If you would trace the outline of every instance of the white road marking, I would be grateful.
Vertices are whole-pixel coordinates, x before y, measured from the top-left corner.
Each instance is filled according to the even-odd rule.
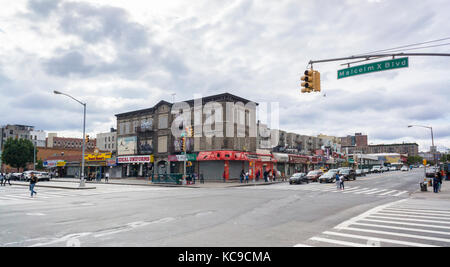
[[[381,189],[383,190],[378,190],[373,192],[367,193],[363,193],[369,195],[376,194],[380,193],[384,191],[387,191],[389,189]]]
[[[440,210],[422,209],[418,209],[408,208],[410,209],[400,208],[392,207],[388,209],[390,210],[401,211],[414,211],[428,213],[435,213],[450,214],[450,211],[444,210]]]
[[[312,237],[314,238],[310,238],[310,240],[315,241],[327,243],[339,245],[345,246],[356,247],[364,247],[368,245],[356,243],[344,241],[337,240],[325,238],[317,237]]]
[[[379,223],[385,223],[397,225],[403,225],[414,226],[431,228],[446,229],[450,229],[450,227],[446,226],[442,226],[429,224],[423,224],[411,223],[403,222],[389,221],[373,219],[361,219],[361,221],[365,221]]]
[[[379,195],[381,196],[388,195],[399,191],[397,190],[393,190],[382,194]]]
[[[382,216],[372,215],[368,217],[370,218],[387,219],[391,219],[399,221],[404,221],[421,222],[435,223],[444,224],[450,224],[450,222],[448,221],[444,222],[440,221],[426,220],[420,219],[416,219],[398,218],[388,217]]]
[[[409,238],[426,240],[437,241],[441,242],[450,243],[450,239],[439,238],[420,235],[415,235],[409,234],[399,233],[384,231],[373,230],[360,228],[350,227],[345,227],[347,228],[343,228],[340,230],[354,231],[370,233],[386,235],[396,236]]]
[[[396,214],[412,214],[423,215],[427,215],[443,217],[450,217],[450,214],[445,213],[433,212],[414,212],[413,210],[409,211],[392,209],[385,209],[384,212]]]
[[[426,247],[437,247],[433,245],[419,243],[413,242],[409,242],[397,240],[381,238],[376,238],[368,236],[357,235],[341,233],[334,232],[328,231],[324,231],[323,234],[350,238],[368,240],[376,239],[381,242],[385,242],[387,243],[403,245],[407,246]]]
[[[399,196],[403,194],[408,193],[408,191],[402,191],[399,193],[392,196],[396,197]]]
[[[430,233],[433,234],[450,235],[450,232],[437,231],[421,229],[422,228],[413,228],[401,227],[391,226],[376,224],[372,224],[355,222],[351,225],[367,226],[368,227],[381,228],[397,230],[409,231],[416,232]],[[423,226],[425,225],[421,225],[419,226]]]
[[[382,211],[381,211],[377,213],[377,215],[386,216],[392,216],[392,218],[399,218],[399,219],[403,217],[410,218],[429,219],[434,219],[446,221],[450,221],[450,218],[437,217],[433,216],[414,215],[402,214],[389,213]]]

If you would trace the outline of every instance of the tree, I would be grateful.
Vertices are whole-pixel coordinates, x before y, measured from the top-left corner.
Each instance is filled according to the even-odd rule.
[[[12,167],[17,169],[26,167],[28,163],[33,162],[34,156],[34,148],[33,144],[30,140],[24,139],[16,139],[10,138],[5,142],[3,151],[1,156],[2,158],[2,162]]]
[[[36,170],[44,170],[43,161],[44,160],[40,159],[36,162]]]
[[[423,158],[419,156],[409,156],[407,160],[407,164],[410,165],[421,164],[423,162]]]

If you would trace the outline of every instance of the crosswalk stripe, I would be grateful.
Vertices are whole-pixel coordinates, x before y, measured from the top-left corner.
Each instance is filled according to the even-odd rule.
[[[366,194],[370,192],[375,192],[380,189],[375,188],[373,189],[368,190],[364,191],[361,191],[354,194]]]
[[[12,195],[7,195],[5,196],[13,199],[30,199],[30,196],[13,195]]]
[[[410,246],[423,247],[437,247],[433,245],[419,243],[413,242],[409,242],[397,240],[381,238],[372,237],[368,236],[357,235],[341,233],[334,232],[328,231],[326,231],[322,234],[337,236],[351,238],[367,240],[375,240],[388,243],[395,244]]]
[[[332,244],[347,246],[354,247],[363,247],[368,245],[356,243],[344,241],[330,239],[326,238],[314,237],[312,238],[310,238],[310,240],[315,241],[327,243]]]
[[[430,214],[428,215],[422,215],[410,214],[398,213],[394,213],[385,211],[381,211],[376,214],[386,216],[402,217],[417,218],[422,218],[427,219],[425,218],[433,219],[450,220],[450,216],[435,216]]]
[[[446,226],[435,225],[429,224],[421,224],[404,222],[390,221],[380,220],[374,219],[370,219],[365,218],[360,220],[361,221],[365,221],[379,223],[384,223],[398,225],[406,225],[411,226],[426,227],[431,228],[446,229],[450,229],[450,227]]]
[[[428,240],[441,242],[450,243],[450,239],[441,238],[425,236],[423,235],[416,235],[399,233],[384,231],[373,230],[367,229],[358,228],[350,227],[344,227],[346,228],[341,228],[341,230],[353,231],[371,233],[378,234],[395,236],[402,237],[417,239]]]
[[[387,190],[388,189],[384,189],[380,190],[377,190],[373,192],[365,193],[363,193],[369,195],[376,194],[377,194]]]
[[[430,220],[417,219],[399,218],[387,217],[383,216],[371,215],[367,217],[373,218],[386,219],[390,219],[400,221],[424,222],[434,223],[445,224],[450,224],[450,221],[446,221],[446,222]]]
[[[409,231],[414,232],[420,232],[433,234],[450,235],[450,232],[437,231],[421,229],[419,228],[413,228],[401,227],[391,226],[376,224],[372,224],[355,222],[351,225],[367,226],[368,227],[381,228],[397,230]]]
[[[398,193],[399,194],[392,195],[396,197],[406,193],[408,193],[408,191],[402,191]]]
[[[444,217],[450,217],[450,214],[446,213],[434,212],[426,212],[422,211],[416,212],[413,210],[407,210],[389,209],[385,209],[384,212],[398,213],[403,214],[411,214],[428,215],[434,215]]]
[[[382,194],[379,195],[381,196],[388,195],[399,191],[397,190],[393,190]]]
[[[411,208],[405,209],[407,208],[401,208],[391,207],[388,209],[395,210],[411,211],[426,212],[433,213],[437,213],[450,214],[450,211],[446,210],[427,209],[419,209]]]
[[[366,191],[370,188],[363,188],[356,190],[352,191],[348,191],[348,190],[343,192],[344,194],[349,193],[354,193],[362,191]]]

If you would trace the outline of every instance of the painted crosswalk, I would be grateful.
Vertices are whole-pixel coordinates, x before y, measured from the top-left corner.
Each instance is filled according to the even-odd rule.
[[[161,191],[174,190],[171,188],[159,188],[139,186],[113,186],[101,187],[96,189],[80,190],[67,190],[48,188],[36,188],[37,196],[33,198],[30,197],[30,193],[28,187],[22,186],[12,186],[10,187],[4,187],[0,189],[0,206],[19,204],[25,204],[41,202],[61,198],[76,198],[106,194],[121,193],[127,193],[149,191]]]
[[[435,200],[405,199],[375,208],[356,217],[344,222],[330,230],[324,232],[317,236],[312,237],[307,242],[303,242],[305,245],[326,247],[331,246],[349,246],[353,247],[380,246],[402,246],[425,247],[446,247],[450,246],[450,205],[449,201]]]
[[[410,195],[408,191],[388,189],[378,188],[365,187],[361,186],[346,186],[344,191],[338,190],[335,184],[322,184],[312,183],[310,184],[295,185],[283,184],[278,184],[266,186],[258,186],[250,187],[256,190],[288,190],[301,191],[324,192],[331,192],[344,194],[367,195],[371,196],[398,197],[406,197]]]

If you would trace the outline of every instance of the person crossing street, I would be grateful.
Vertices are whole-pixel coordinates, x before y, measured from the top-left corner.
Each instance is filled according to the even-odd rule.
[[[31,173],[30,184],[31,198],[33,198],[33,195],[37,195],[37,193],[38,192],[34,191],[34,188],[37,182],[37,177],[33,174],[35,173]]]

